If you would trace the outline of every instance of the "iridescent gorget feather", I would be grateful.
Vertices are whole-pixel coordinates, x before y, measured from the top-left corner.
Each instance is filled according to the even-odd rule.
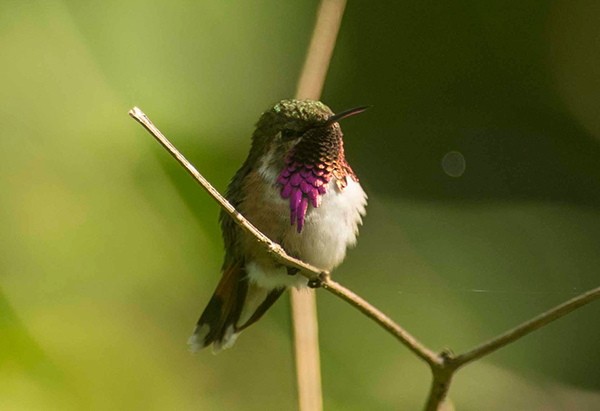
[[[297,224],[297,233],[302,232],[309,203],[312,207],[317,208],[321,202],[321,196],[327,193],[332,176],[334,176],[337,188],[341,191],[347,186],[347,176],[358,182],[352,170],[345,160],[344,155],[342,134],[338,124],[332,124],[336,132],[332,132],[326,128],[318,128],[306,135],[288,155],[285,165],[276,182],[281,185],[281,196],[285,199],[290,198],[290,221],[292,225]]]

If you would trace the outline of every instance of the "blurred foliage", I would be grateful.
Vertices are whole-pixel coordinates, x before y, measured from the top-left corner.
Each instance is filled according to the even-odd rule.
[[[226,354],[190,356],[184,344],[218,279],[222,255],[217,206],[126,113],[134,105],[140,106],[216,187],[223,189],[247,153],[253,123],[269,104],[293,94],[313,25],[317,2],[243,1],[3,1],[0,14],[0,315],[0,410],[238,410],[295,409],[295,394],[288,305],[282,300]],[[600,120],[596,113],[600,97],[600,3],[589,0],[504,0],[447,2],[411,0],[396,2],[349,2],[322,100],[336,110],[369,103],[376,108],[344,123],[347,156],[372,199],[359,244],[335,275],[435,349],[451,347],[459,352],[599,283],[600,201]],[[599,410],[600,404],[598,304],[591,305],[458,373],[451,395],[457,410]],[[429,385],[428,369],[362,315],[326,293],[318,293],[326,410],[420,409]],[[450,150],[463,154],[466,172],[456,179],[444,173],[442,159]]]

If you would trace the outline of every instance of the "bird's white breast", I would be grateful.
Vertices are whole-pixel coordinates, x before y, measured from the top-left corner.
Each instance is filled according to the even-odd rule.
[[[355,246],[358,233],[358,228],[366,211],[367,196],[358,182],[348,178],[348,183],[343,192],[339,190],[334,181],[330,181],[328,193],[323,196],[319,208],[309,208],[302,233],[298,234],[294,226],[290,226],[285,232],[283,240],[286,250],[304,261],[323,269],[331,270],[339,265],[345,257],[347,247]]]
[[[340,191],[335,182],[335,177],[330,181],[327,193],[323,195],[320,206],[315,208],[310,205],[307,211],[304,228],[301,233],[297,233],[296,226],[290,224],[290,216],[289,201],[281,198],[280,189],[275,183],[277,175],[268,166],[266,160],[258,170],[269,186],[264,201],[275,207],[279,211],[273,214],[273,219],[280,219],[283,228],[282,233],[282,238],[273,240],[280,241],[285,250],[291,255],[319,268],[329,271],[336,267],[344,260],[347,248],[356,244],[359,227],[362,223],[362,218],[366,213],[367,196],[359,183],[348,177],[346,187]],[[269,289],[284,286],[301,286],[306,285],[307,279],[299,275],[289,276],[285,267],[271,268],[263,267],[253,261],[248,261],[246,267],[250,280],[258,285]]]

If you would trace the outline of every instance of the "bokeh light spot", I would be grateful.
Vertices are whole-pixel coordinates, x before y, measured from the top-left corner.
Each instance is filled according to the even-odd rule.
[[[450,151],[443,156],[442,163],[442,167],[444,171],[448,176],[455,177],[461,177],[465,171],[466,167],[465,157],[460,152],[456,151]]]

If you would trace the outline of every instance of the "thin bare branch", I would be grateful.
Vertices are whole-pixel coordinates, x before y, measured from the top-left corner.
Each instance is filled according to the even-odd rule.
[[[444,405],[446,401],[449,401],[448,397],[448,393],[453,375],[453,373],[450,373],[443,376],[440,375],[433,378],[427,402],[425,407],[425,411],[440,411],[445,410]]]
[[[552,322],[597,299],[600,298],[600,286],[563,303],[528,321],[477,347],[463,354],[457,356],[451,359],[450,363],[453,368],[458,368],[492,353],[497,350]]]
[[[332,280],[327,276],[322,283],[322,287],[354,306],[377,323],[397,339],[411,351],[424,361],[431,365],[436,365],[441,362],[437,355],[426,347],[410,334],[384,314],[375,308],[362,298],[350,290],[338,283]]]
[[[318,321],[317,316],[316,295],[313,289],[293,289],[291,295],[291,304],[293,319],[295,356],[299,411],[319,411],[323,408],[319,345],[318,340]]]
[[[300,274],[319,284],[328,291],[349,303],[379,324],[407,347],[430,365],[439,361],[434,353],[416,340],[413,336],[372,305],[354,293],[329,278],[329,273],[288,255],[282,247],[268,238],[254,226],[225,199],[194,167],[168,140],[139,108],[135,107],[128,113],[151,133],[172,156],[176,159],[234,220],[243,230],[252,235],[267,249],[274,259],[286,266],[300,269]]]
[[[444,351],[438,356],[439,362],[431,366],[432,376],[432,381],[429,394],[426,402],[425,411],[445,411],[446,409],[445,404],[450,401],[448,397],[448,394],[454,373],[456,372],[456,368],[452,368],[448,366],[449,362],[452,358],[453,354],[449,351]]]
[[[432,384],[425,411],[438,411],[443,409],[443,404],[446,399],[453,375],[461,368],[514,342],[534,331],[600,298],[600,286],[557,306],[530,320],[525,322],[493,339],[474,348],[466,353],[456,356],[449,352],[444,352],[439,356],[440,362],[432,366],[433,378]]]
[[[251,234],[264,246],[274,259],[287,266],[299,269],[306,278],[318,280],[319,276],[323,271],[287,254],[280,245],[272,241],[255,227],[236,210],[195,168],[173,145],[154,125],[150,120],[137,106],[129,111],[129,115],[137,121],[153,135],[156,139],[188,172],[234,220],[242,229]]]
[[[296,97],[300,99],[308,99],[319,100],[323,87],[339,29],[347,0],[323,0],[320,5],[317,15],[317,19],[308,52],[298,84]]]

